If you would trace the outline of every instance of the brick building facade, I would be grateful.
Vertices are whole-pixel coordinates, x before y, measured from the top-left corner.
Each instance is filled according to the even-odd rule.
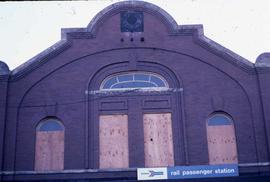
[[[270,107],[270,53],[265,53],[260,55],[254,64],[204,36],[202,25],[178,25],[169,14],[155,5],[140,1],[127,1],[114,4],[106,8],[96,15],[86,28],[74,28],[62,29],[62,37],[60,41],[11,72],[5,62],[0,62],[0,151],[1,177],[2,181],[57,180],[136,180],[136,167],[183,166],[225,164],[238,164],[241,176],[233,178],[220,178],[219,181],[244,181],[262,179],[267,180],[269,175]]]

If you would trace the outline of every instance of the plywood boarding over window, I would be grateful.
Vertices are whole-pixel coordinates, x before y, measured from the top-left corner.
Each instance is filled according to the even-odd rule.
[[[223,164],[238,163],[237,155],[236,138],[235,139],[234,125],[219,125],[215,126],[207,126],[207,136],[208,142],[209,162],[211,164]]]
[[[129,163],[128,140],[128,119],[127,115],[100,115],[99,137],[100,142],[99,146],[100,154],[99,153],[100,161],[100,168],[127,168],[129,167]]]
[[[144,144],[145,162],[145,166],[148,167],[174,166],[174,156],[173,145],[172,130],[171,113],[163,113],[161,114],[144,114],[143,116],[144,132]]]
[[[36,135],[36,141],[35,166],[35,170],[39,171],[58,170],[63,170],[64,166],[64,131],[38,131]]]

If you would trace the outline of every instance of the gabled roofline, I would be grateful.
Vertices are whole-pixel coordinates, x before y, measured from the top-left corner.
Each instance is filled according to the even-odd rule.
[[[142,1],[133,0],[131,1],[124,1],[115,3],[107,7],[98,13],[91,21],[86,28],[67,28],[61,29],[61,40],[47,49],[43,51],[23,64],[16,68],[11,72],[12,80],[16,80],[20,78],[29,72],[35,69],[41,65],[49,59],[59,54],[71,46],[71,41],[68,39],[94,38],[98,29],[99,25],[108,17],[114,14],[129,8],[138,9],[155,15],[161,18],[164,23],[169,31],[169,35],[175,36],[188,35],[192,35],[195,37],[195,41],[201,46],[207,48],[215,54],[224,58],[234,65],[238,66],[244,70],[251,73],[255,73],[255,65],[251,62],[230,50],[224,47],[212,40],[204,36],[203,29],[203,25],[178,25],[174,19],[164,10],[154,4]]]
[[[59,41],[45,50],[35,56],[13,70],[12,70],[11,74],[12,76],[12,80],[19,78],[24,75],[24,74],[33,70],[40,66],[48,60],[55,56],[59,54],[71,46],[71,42],[70,44],[67,40],[61,40]]]
[[[196,31],[197,35],[195,36],[195,40],[200,46],[204,47],[213,53],[221,57],[230,62],[230,63],[240,67],[241,68],[245,71],[252,73],[255,73],[254,67],[255,69],[255,64],[251,62],[243,57],[239,55],[227,48],[223,46],[209,38],[204,35],[202,27],[197,27]]]

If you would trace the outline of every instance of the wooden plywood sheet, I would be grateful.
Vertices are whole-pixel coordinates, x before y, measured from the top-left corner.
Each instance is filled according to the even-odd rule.
[[[174,166],[174,156],[173,145],[172,130],[171,113],[164,113],[162,114],[144,114],[143,118],[144,130],[144,144],[145,162],[145,166],[148,167]]]
[[[38,131],[36,135],[36,139],[35,166],[35,170],[39,171],[58,170],[63,170],[64,166],[64,131],[48,131],[50,132]]]
[[[207,138],[208,142],[209,162],[211,164],[223,164],[238,163],[237,153],[236,140],[235,136],[234,127],[233,125],[223,125],[221,126],[207,126]]]
[[[100,141],[99,147],[100,155],[99,153],[100,159],[100,168],[127,168],[129,167],[129,163],[128,140],[128,119],[127,115],[101,115],[100,117],[99,136],[99,143]]]

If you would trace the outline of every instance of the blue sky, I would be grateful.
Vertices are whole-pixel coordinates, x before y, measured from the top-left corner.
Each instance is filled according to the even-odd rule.
[[[50,46],[60,40],[60,36],[61,28],[76,27],[85,27],[97,13],[110,4],[120,1],[118,0],[91,0],[89,1],[50,1],[44,2],[0,2],[0,59],[8,64],[11,70],[18,66]],[[255,62],[257,56],[263,52],[270,52],[270,0],[264,0],[256,1],[254,0],[145,0],[159,6],[169,13],[179,24],[203,24],[205,35],[210,38],[233,51],[252,62]]]

